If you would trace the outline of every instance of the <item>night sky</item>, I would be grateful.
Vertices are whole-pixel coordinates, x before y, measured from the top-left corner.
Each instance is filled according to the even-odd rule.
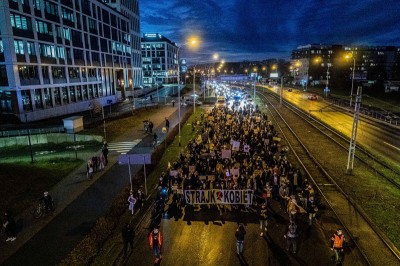
[[[313,44],[347,44],[370,45],[389,45],[400,46],[400,0],[272,0],[163,0],[159,1],[149,0],[140,0],[141,33],[159,33],[180,45],[186,42],[188,37],[192,34],[198,35],[201,39],[201,44],[197,51],[189,51],[185,45],[181,50],[181,57],[186,58],[190,61],[205,62],[212,62],[212,54],[217,53],[226,61],[261,60],[271,58],[289,59],[291,51],[300,45]]]

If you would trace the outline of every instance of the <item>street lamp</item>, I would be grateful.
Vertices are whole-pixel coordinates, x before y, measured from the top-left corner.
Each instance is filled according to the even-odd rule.
[[[257,72],[258,71],[257,67],[254,67],[253,70],[256,74],[254,79],[253,88],[253,100],[255,103],[256,95],[256,88]]]
[[[195,89],[195,74],[196,68],[195,70],[196,65],[194,65],[193,68],[193,112],[195,115],[195,104],[196,106],[195,102],[196,98],[195,99],[196,94]]]
[[[213,56],[213,62],[208,65],[207,72],[207,82],[206,84],[208,84],[214,71],[214,61],[215,61],[218,60],[219,56],[219,54],[218,53],[214,53]],[[205,102],[206,87],[207,87],[206,85],[204,86],[203,101]],[[208,95],[209,97],[210,95],[210,91],[211,90],[207,89]],[[210,75],[210,71],[211,69],[211,73]],[[212,70],[211,68],[212,66]]]
[[[181,47],[188,45],[196,46],[198,43],[198,39],[195,37],[191,37],[188,42],[185,43],[180,46],[177,46],[177,51],[178,69],[177,75],[178,83],[178,131],[179,135],[178,136],[179,140],[178,144],[180,148],[181,145],[181,111],[180,113],[181,106],[180,87],[180,65],[179,52]]]
[[[352,105],[353,91],[354,85],[355,69],[355,59],[353,51],[351,51],[351,53],[346,54],[345,58],[347,59],[352,58],[353,60],[352,77],[352,81],[350,97],[350,108]]]
[[[329,69],[332,65],[331,63],[327,63],[326,81],[326,86],[324,90],[324,93],[327,95],[329,91]],[[322,66],[323,64],[321,57],[317,57],[315,60],[316,63],[321,63]]]

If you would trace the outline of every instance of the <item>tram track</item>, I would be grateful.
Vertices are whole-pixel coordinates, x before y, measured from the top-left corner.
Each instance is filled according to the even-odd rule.
[[[346,175],[343,169],[347,159],[347,149],[344,138],[307,114],[284,102],[279,109],[274,106],[279,104],[279,99],[274,95],[259,92],[258,96],[268,103],[270,115],[273,119],[273,123],[280,131],[295,156],[339,220],[347,231],[362,254],[366,262],[371,265],[398,265],[400,259],[398,250],[369,218],[353,198],[361,197],[348,192],[349,187],[357,185],[354,176]],[[367,152],[356,158],[358,164],[363,164],[365,170],[373,176],[377,176],[398,190],[399,185],[395,178],[387,175],[388,170],[385,165],[378,162]],[[369,197],[381,196],[373,194]],[[371,250],[379,250],[379,254],[375,251]]]

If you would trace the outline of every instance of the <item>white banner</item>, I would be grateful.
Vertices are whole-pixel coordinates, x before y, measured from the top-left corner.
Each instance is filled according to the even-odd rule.
[[[210,204],[252,204],[252,202],[254,191],[252,190],[229,190],[213,189],[208,190],[184,190],[184,196],[187,204],[193,205]]]

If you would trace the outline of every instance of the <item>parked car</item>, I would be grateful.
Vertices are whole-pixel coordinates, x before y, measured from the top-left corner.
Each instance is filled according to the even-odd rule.
[[[201,102],[197,100],[196,99],[194,102],[192,98],[188,98],[184,100],[184,104],[187,105],[191,106],[192,105],[195,103],[197,105],[202,105],[202,102]]]

